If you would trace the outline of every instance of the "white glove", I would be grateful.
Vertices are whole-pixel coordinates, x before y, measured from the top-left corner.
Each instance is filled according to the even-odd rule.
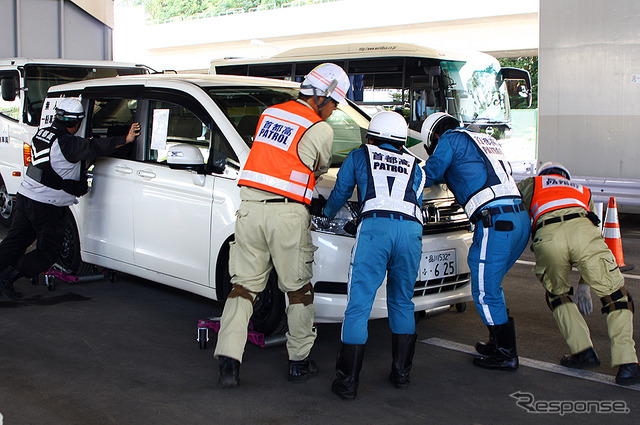
[[[578,310],[584,315],[588,315],[592,313],[592,299],[591,295],[590,286],[585,283],[582,283],[582,279],[578,286],[575,295],[575,299],[574,301],[577,306]]]

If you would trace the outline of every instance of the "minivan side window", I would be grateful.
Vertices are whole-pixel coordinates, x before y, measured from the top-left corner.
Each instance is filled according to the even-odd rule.
[[[168,149],[173,145],[183,143],[194,145],[201,151],[206,165],[211,157],[219,158],[218,153],[222,153],[230,165],[239,164],[237,156],[219,128],[213,123],[205,123],[186,107],[166,101],[152,100],[149,104],[149,117],[147,121],[147,139],[145,145],[145,161],[165,164]],[[154,132],[161,133],[154,136]],[[164,136],[166,131],[166,143]]]
[[[5,101],[0,95],[0,115],[10,118],[14,120],[19,120],[19,110],[21,98],[20,93],[18,93],[13,101]],[[18,88],[18,74],[15,72],[8,73],[0,73],[0,79],[5,78],[14,78],[15,82],[15,87]]]
[[[126,136],[131,126],[135,121],[138,107],[138,100],[133,98],[129,99],[125,98],[100,98],[94,100],[91,110],[91,114],[90,127],[87,133],[88,137],[103,137]],[[134,143],[129,143],[119,148],[110,156],[128,159],[135,159]]]
[[[150,101],[147,135],[145,146],[145,161],[161,163],[166,163],[167,152],[171,146],[183,143],[191,144],[199,148],[206,163],[209,157],[210,141],[211,132],[208,126],[204,123],[190,111],[183,106],[163,101]],[[163,136],[166,131],[166,141]]]

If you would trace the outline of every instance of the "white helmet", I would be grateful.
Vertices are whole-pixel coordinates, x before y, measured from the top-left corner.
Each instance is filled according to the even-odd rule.
[[[323,63],[312,70],[304,79],[301,85],[300,93],[309,96],[317,96],[330,97],[338,103],[343,103],[350,86],[349,78],[341,67],[332,63]]]
[[[394,144],[406,145],[408,131],[407,124],[403,116],[395,112],[387,111],[381,111],[374,115],[369,124],[367,136],[388,141]]]
[[[58,103],[55,108],[56,114],[54,119],[64,122],[69,122],[78,121],[84,118],[84,110],[81,102],[76,99],[72,98],[62,98]]]
[[[433,154],[437,145],[438,137],[446,131],[450,129],[454,129],[463,125],[453,116],[442,112],[437,112],[428,116],[423,122],[421,130],[421,136],[426,150],[429,155]]]
[[[559,163],[550,162],[546,162],[539,168],[538,176],[544,175],[548,175],[553,174],[561,176],[569,180],[571,179],[570,173],[566,167]]]

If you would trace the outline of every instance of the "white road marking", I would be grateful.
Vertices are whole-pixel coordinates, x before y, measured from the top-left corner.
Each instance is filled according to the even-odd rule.
[[[629,386],[620,386],[615,383],[613,376],[580,369],[571,369],[560,365],[531,359],[522,357],[518,357],[520,365],[549,372],[560,374],[623,388],[640,391],[640,384]],[[434,337],[419,341],[422,343],[432,345],[465,353],[475,355],[479,355],[472,346],[471,346]]]
[[[524,265],[534,266],[535,262],[523,260],[517,260],[516,263]],[[635,275],[627,274],[623,273],[622,275],[626,278],[640,280],[640,275]],[[577,272],[577,268],[574,267],[572,270]]]

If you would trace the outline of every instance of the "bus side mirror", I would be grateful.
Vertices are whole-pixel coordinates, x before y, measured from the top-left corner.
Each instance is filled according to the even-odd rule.
[[[532,89],[531,78],[529,72],[523,69],[517,68],[503,67],[500,71],[504,80],[522,80],[525,82],[522,84],[518,84],[517,87],[519,97],[527,98],[528,102],[528,107],[531,107],[532,103]]]
[[[11,77],[6,77],[1,79],[1,88],[2,98],[4,101],[11,102],[15,100],[16,96],[16,91],[15,78]]]

